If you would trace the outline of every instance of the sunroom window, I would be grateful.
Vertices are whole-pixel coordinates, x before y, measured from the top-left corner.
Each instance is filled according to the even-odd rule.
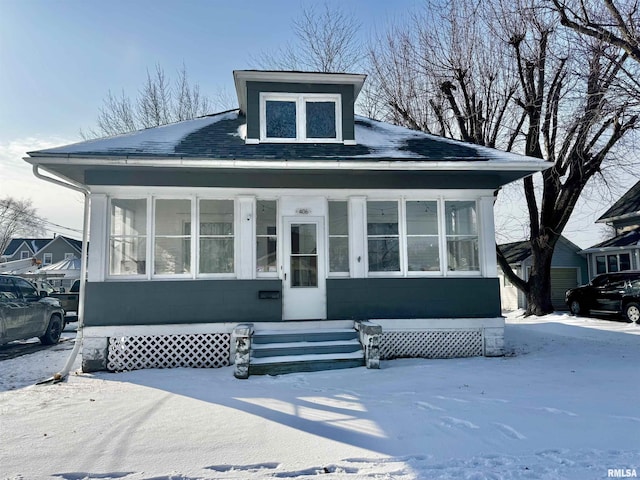
[[[190,272],[191,256],[191,201],[180,199],[157,199],[155,205],[154,266],[154,274],[160,275],[167,274],[182,274]]]
[[[480,271],[478,249],[478,233],[476,203],[475,201],[447,201],[445,204],[445,216],[448,264],[448,271]]]
[[[369,201],[367,204],[367,231],[369,272],[400,272],[400,267],[399,244],[398,201]]]
[[[146,273],[147,207],[147,199],[111,199],[111,218],[109,248],[109,275],[140,275]]]
[[[329,270],[331,274],[349,274],[349,269],[348,214],[348,202],[344,201],[331,201],[328,203],[329,209]]]
[[[277,202],[270,200],[258,200],[256,203],[256,254],[257,262],[256,269],[258,275],[277,275]]]
[[[298,94],[276,93],[261,93],[260,98],[260,121],[261,127],[260,140],[268,142],[337,142],[342,141],[342,135],[340,94]]]
[[[436,201],[406,201],[407,246],[408,271],[413,272],[435,272],[440,271],[439,238],[438,217],[438,206]]]
[[[203,274],[212,273],[234,273],[234,202],[230,200],[200,200],[199,223],[200,232],[199,249],[199,273]]]

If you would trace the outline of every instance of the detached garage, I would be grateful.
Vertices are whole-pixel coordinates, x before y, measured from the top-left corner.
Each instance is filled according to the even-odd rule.
[[[551,276],[551,299],[555,310],[567,310],[564,300],[566,290],[588,282],[587,260],[578,253],[581,249],[563,236],[559,238],[552,261]],[[500,245],[500,248],[511,266],[518,275],[527,281],[531,265],[531,252],[528,241],[523,241]],[[502,309],[506,311],[526,308],[526,298],[516,287],[511,284],[499,268],[501,299]]]

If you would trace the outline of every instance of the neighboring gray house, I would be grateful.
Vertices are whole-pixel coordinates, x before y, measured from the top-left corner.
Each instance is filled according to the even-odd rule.
[[[596,223],[606,223],[615,229],[616,235],[612,238],[595,245],[580,252],[587,256],[590,278],[602,273],[614,272],[628,270],[640,270],[640,181],[629,190],[608,210],[598,219]]]
[[[588,282],[588,275],[587,262],[584,256],[579,253],[581,249],[563,236],[558,239],[552,260],[551,273],[551,298],[554,309],[559,310],[566,310],[565,297],[566,290]],[[521,279],[528,280],[532,260],[529,240],[501,245],[499,246],[509,264]],[[502,309],[507,311],[527,308],[526,296],[512,284],[508,280],[499,267],[500,287]]]
[[[34,255],[37,260],[40,261],[43,266],[49,265],[66,260],[71,260],[75,258],[81,259],[82,255],[82,242],[71,238],[59,235],[49,240],[48,243],[42,246]]]
[[[548,168],[549,162],[438,137],[354,115],[354,104],[365,80],[365,75],[304,72],[234,71],[234,77],[240,109],[118,136],[33,152],[25,159],[40,172],[49,172],[90,190],[90,247],[84,321],[83,369],[87,371],[179,366],[219,366],[242,362],[251,374],[359,365],[378,354],[382,359],[408,356],[441,357],[503,354],[504,319],[501,315],[493,213],[494,193],[500,186]]]
[[[31,258],[35,258],[40,265],[47,265],[74,258],[81,258],[82,246],[82,242],[65,236],[60,235],[52,238],[40,239],[32,239],[18,238],[12,239],[7,247],[0,257],[3,262],[7,262]]]

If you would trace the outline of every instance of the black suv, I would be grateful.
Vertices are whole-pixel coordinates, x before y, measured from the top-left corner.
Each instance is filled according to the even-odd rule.
[[[576,315],[581,314],[622,314],[628,321],[640,323],[640,271],[625,271],[598,275],[589,284],[566,291],[566,302],[571,312]]]

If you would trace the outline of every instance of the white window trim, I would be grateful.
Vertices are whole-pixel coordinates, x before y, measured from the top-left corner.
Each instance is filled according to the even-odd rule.
[[[404,199],[396,197],[397,198],[367,198],[365,216],[365,243],[367,250],[366,249],[365,262],[367,276],[373,278],[405,277],[406,273],[404,267],[404,256],[403,245],[406,241],[406,237],[404,237],[404,222],[403,211]],[[395,202],[397,206],[398,220],[398,232],[397,236],[399,244],[399,271],[380,271],[372,272],[369,268],[369,256],[368,245],[369,241],[368,226],[368,210],[370,202]],[[386,235],[381,235],[377,237],[383,237]]]
[[[403,219],[402,222],[405,228],[404,243],[406,263],[406,277],[440,277],[445,276],[446,269],[444,265],[447,259],[446,254],[443,254],[443,236],[442,231],[444,220],[442,217],[444,210],[444,200],[436,198],[402,198]],[[408,240],[409,236],[406,224],[406,202],[436,202],[438,235],[410,235],[413,237],[432,237],[437,236],[438,241],[439,270],[429,271],[409,271],[408,258]],[[445,249],[446,247],[446,238],[445,240]]]
[[[281,211],[281,206],[278,197],[265,197],[259,196],[255,198],[254,207],[255,217],[253,220],[253,229],[254,233],[253,238],[253,245],[254,263],[253,267],[255,278],[280,278],[282,267],[283,252],[280,251],[283,247],[284,239],[284,231],[283,220],[280,215]],[[257,230],[257,218],[258,212],[257,203],[260,201],[274,201],[276,205],[276,271],[259,272],[257,269],[257,237],[267,237],[270,235],[258,235]]]
[[[133,195],[113,195],[108,197],[106,216],[106,245],[104,258],[105,280],[120,280],[125,281],[134,280],[138,280],[142,281],[151,279],[150,268],[150,258],[154,258],[150,254],[150,241],[151,235],[149,234],[152,223],[152,215],[150,211],[150,204],[151,196]],[[147,244],[145,260],[146,264],[146,272],[143,274],[130,274],[124,275],[112,274],[110,269],[111,253],[111,247],[112,207],[112,201],[115,200],[145,200],[146,204],[146,232],[144,237]],[[141,234],[136,237],[142,237]]]
[[[292,93],[260,92],[260,142],[271,143],[343,143],[341,94]],[[335,103],[336,138],[307,138],[306,133],[306,112],[305,101],[328,101]],[[296,101],[296,138],[267,137],[266,118],[266,101]]]
[[[196,203],[195,208],[192,207],[192,225],[195,225],[195,233],[192,239],[192,247],[194,254],[192,254],[192,272],[196,272],[194,278],[199,279],[237,279],[239,255],[238,251],[239,247],[239,237],[238,232],[240,228],[240,205],[235,196],[227,197],[212,197],[198,196],[193,198]],[[229,201],[233,201],[233,225],[234,267],[233,272],[223,273],[218,273],[212,272],[202,273],[199,271],[200,263],[200,250],[199,246],[200,240],[200,202],[208,200]]]
[[[43,265],[48,265],[52,264],[52,257],[53,257],[52,253],[43,253]],[[48,258],[48,262],[47,260]]]
[[[482,247],[482,228],[483,228],[479,201],[476,199],[463,199],[447,198],[441,200],[441,211],[438,212],[442,214],[441,221],[442,232],[440,235],[443,243],[442,248],[443,262],[444,276],[455,277],[478,277],[483,276],[483,259],[484,253]],[[446,229],[446,202],[456,202],[458,201],[474,201],[476,206],[476,235],[448,235]],[[448,241],[450,237],[465,237],[476,238],[478,242],[478,270],[449,270],[448,255]]]
[[[330,197],[326,199],[326,217],[325,224],[326,222],[325,230],[326,242],[325,269],[327,278],[351,278],[351,252],[349,247],[351,234],[351,228],[350,230],[351,223],[349,202],[349,198],[334,198]],[[332,272],[330,269],[330,241],[332,237],[337,238],[347,238],[348,256],[348,271]],[[329,222],[330,224],[329,203],[333,202],[343,202],[346,204],[347,214],[347,235],[339,234],[341,235],[331,235],[329,231],[330,227]]]
[[[22,260],[31,258],[31,255],[29,251],[28,250],[26,251],[21,251],[20,254],[20,259]]]

